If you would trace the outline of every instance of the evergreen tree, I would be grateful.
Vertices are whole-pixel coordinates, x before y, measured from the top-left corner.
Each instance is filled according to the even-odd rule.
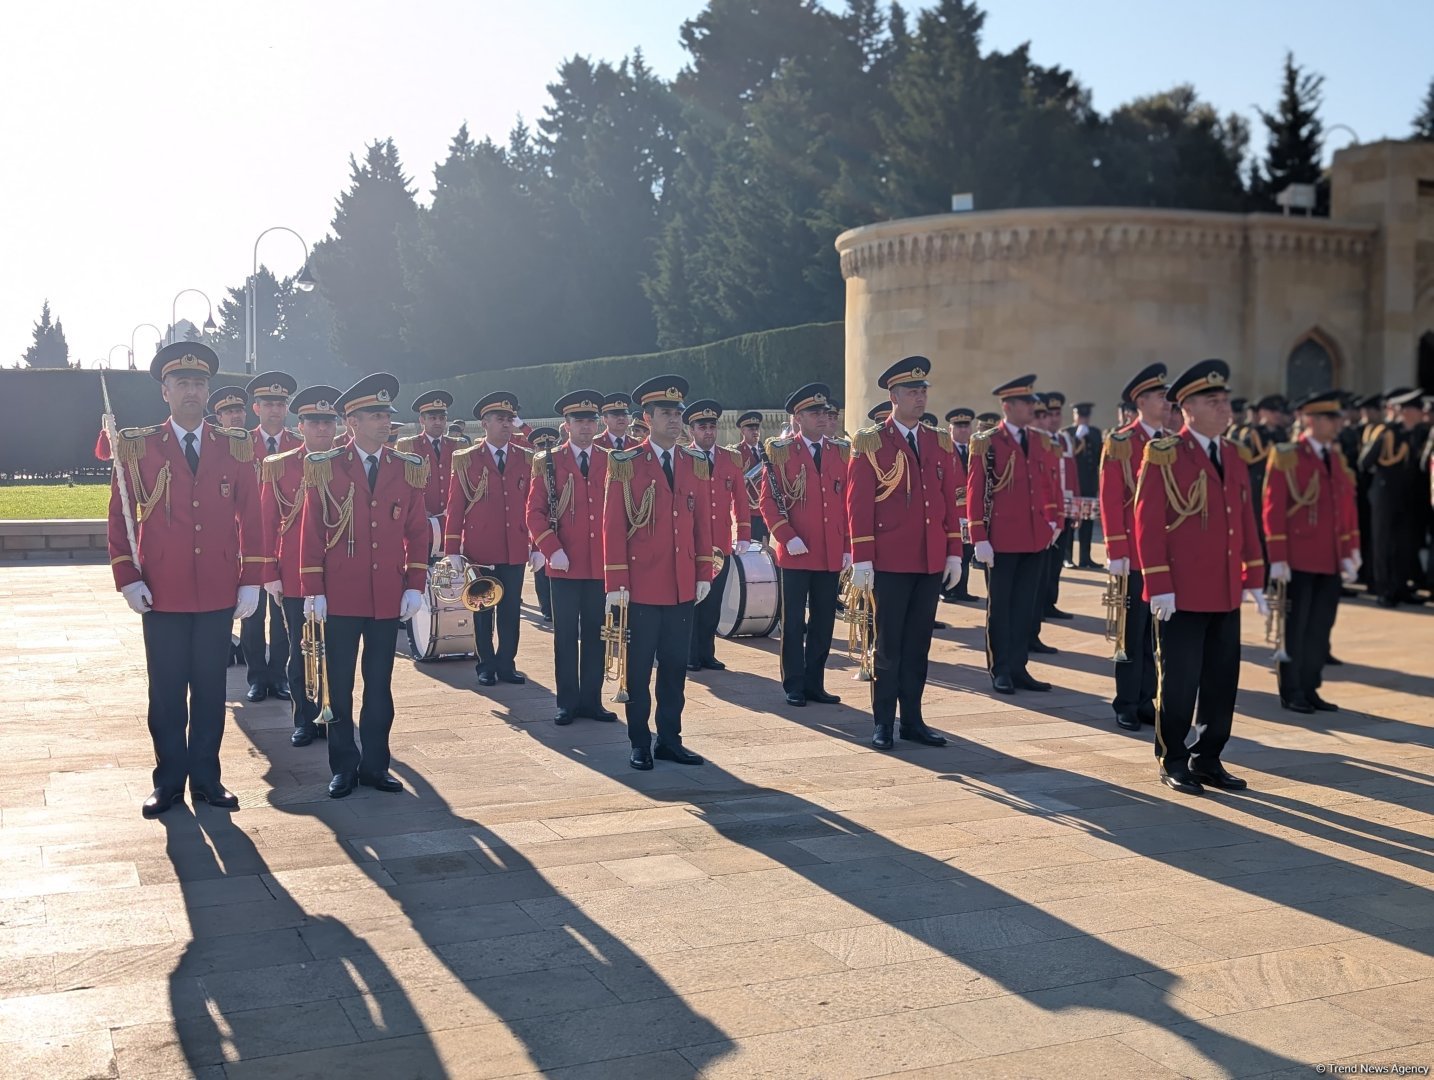
[[[1414,119],[1412,138],[1421,141],[1434,141],[1434,80],[1431,81],[1420,110]]]
[[[1105,126],[1099,151],[1102,201],[1117,205],[1152,206],[1240,212],[1245,206],[1246,194],[1241,168],[1249,138],[1248,126],[1241,117],[1233,114],[1223,119],[1187,84],[1129,102],[1113,112]]]
[[[69,349],[64,333],[62,323],[58,320],[53,320],[49,303],[47,298],[43,303],[41,316],[34,326],[32,333],[32,343],[21,356],[25,365],[32,368],[61,368],[69,366]]]
[[[1274,112],[1258,110],[1267,131],[1267,147],[1258,184],[1251,189],[1257,209],[1277,210],[1276,196],[1291,184],[1309,184],[1318,186],[1319,206],[1316,213],[1328,214],[1328,193],[1322,170],[1323,127],[1318,115],[1322,100],[1323,77],[1305,70],[1294,62],[1293,53],[1286,53],[1279,104]]]

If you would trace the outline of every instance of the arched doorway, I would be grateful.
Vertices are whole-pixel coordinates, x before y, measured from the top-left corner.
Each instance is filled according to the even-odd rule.
[[[1339,363],[1332,343],[1322,334],[1313,330],[1303,338],[1290,353],[1286,365],[1285,393],[1291,403],[1311,394],[1334,387]]]
[[[1434,393],[1434,330],[1424,332],[1418,343],[1417,364],[1418,385],[1427,393]]]

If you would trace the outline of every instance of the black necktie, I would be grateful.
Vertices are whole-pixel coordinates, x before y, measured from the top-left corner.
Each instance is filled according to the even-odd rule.
[[[1028,445],[1027,432],[1023,429],[1018,430],[1017,440],[1024,455],[1028,452]]]
[[[581,450],[579,458],[579,465],[582,476],[587,479],[589,472],[589,460],[587,450]]]
[[[963,465],[963,467],[967,465],[968,459],[968,448],[967,444],[961,444],[957,443],[957,449]]]
[[[666,477],[670,491],[674,486],[674,476],[670,452],[665,449],[662,453],[662,467]]]
[[[496,450],[496,457],[497,469],[500,475],[504,474],[505,468],[505,453],[503,449],[500,448]]]
[[[614,448],[618,451],[622,451],[624,448],[623,437],[619,436],[614,438]]]
[[[819,442],[811,444],[811,450],[814,463],[817,470],[820,474],[821,466],[821,460],[822,444]]]
[[[1325,448],[1321,447],[1319,451],[1322,463],[1324,466],[1327,473],[1331,472],[1332,467],[1331,464],[1329,451]]]
[[[271,436],[267,436],[267,441],[268,455],[274,455],[277,451],[277,445],[275,437]]]
[[[197,474],[197,470],[199,465],[199,456],[195,445],[196,435],[192,432],[188,432],[184,438],[184,453],[190,469],[191,474]]]
[[[920,458],[915,430],[907,431],[906,440],[913,454],[917,459],[919,463]]]
[[[375,490],[378,471],[378,459],[377,455],[369,455],[367,459],[367,472],[368,486],[371,493]]]
[[[1224,474],[1219,452],[1218,442],[1212,439],[1209,446],[1210,457],[1219,477],[1223,480]]]
[[[437,462],[441,457],[440,446],[440,439],[432,439],[431,443],[434,457]]]

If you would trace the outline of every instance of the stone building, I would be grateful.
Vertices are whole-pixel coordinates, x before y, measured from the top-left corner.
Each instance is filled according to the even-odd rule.
[[[874,380],[891,361],[916,352],[934,359],[932,410],[940,413],[957,404],[991,407],[990,388],[1013,375],[1036,371],[1039,387],[1098,402],[1097,423],[1110,422],[1120,389],[1134,370],[1158,359],[1175,371],[1202,357],[1221,356],[1231,363],[1238,395],[1300,394],[1332,385],[1367,393],[1402,384],[1434,389],[1434,144],[1384,141],[1337,152],[1331,171],[1331,218],[1102,207],[1007,210],[939,215],[873,224],[844,232],[836,241],[846,285],[846,401],[854,417],[883,396]]]

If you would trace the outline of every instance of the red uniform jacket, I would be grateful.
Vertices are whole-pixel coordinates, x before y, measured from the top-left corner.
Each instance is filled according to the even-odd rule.
[[[673,448],[674,484],[669,490],[658,448],[645,440],[634,449],[609,454],[604,515],[604,550],[605,592],[628,588],[633,604],[672,605],[693,601],[697,581],[710,581],[714,577],[710,517],[704,512],[708,474],[706,456],[678,445]]]
[[[284,596],[301,596],[300,565],[301,520],[304,504],[304,451],[302,446],[268,457],[262,463],[260,483],[267,556],[276,562]]]
[[[527,527],[534,546],[549,560],[561,548],[569,559],[569,569],[564,572],[554,571],[550,560],[547,570],[549,577],[576,580],[600,580],[604,578],[603,541],[603,514],[609,453],[595,446],[590,447],[588,476],[584,478],[570,442],[564,442],[551,451],[540,452],[534,456],[526,510]],[[555,534],[550,527],[550,504],[547,486],[547,463],[550,453],[553,463],[558,512],[558,528]]]
[[[740,452],[714,445],[710,469],[707,508],[710,518],[709,527],[714,547],[721,549],[725,557],[734,550],[733,528],[735,523],[735,540],[751,541],[751,518]],[[700,449],[693,447],[698,454],[703,453]]]
[[[326,595],[329,615],[397,619],[404,590],[424,590],[431,537],[422,498],[427,466],[417,456],[401,454],[386,445],[378,451],[380,462],[375,487],[370,493],[362,454],[355,445],[307,456],[304,463],[305,499],[300,528],[301,591],[304,596]]]
[[[1108,557],[1112,559],[1129,558],[1131,570],[1141,571],[1141,564],[1134,540],[1135,528],[1135,495],[1144,464],[1144,448],[1150,440],[1142,423],[1138,419],[1118,431],[1107,433],[1100,466],[1099,502],[1101,526]]]
[[[852,443],[847,495],[848,527],[854,562],[871,562],[877,571],[933,574],[943,570],[947,556],[961,556],[960,507],[957,497],[954,445],[948,436],[917,424],[919,464],[890,418],[884,424],[861,429]]]
[[[528,490],[531,480],[531,452],[510,439],[504,449],[506,453],[504,471],[500,474],[486,439],[480,438],[471,446],[462,448],[454,453],[444,521],[444,552],[449,555],[461,553],[471,562],[484,566],[521,564],[527,560],[530,548],[526,519]]]
[[[1025,553],[1038,552],[1048,547],[1054,534],[1052,527],[1060,521],[1060,495],[1052,482],[1052,462],[1058,467],[1058,459],[1041,440],[1028,433],[1025,454],[1004,422],[992,431],[979,433],[972,438],[967,480],[966,508],[972,542],[990,541],[995,552]],[[983,519],[987,484],[987,454],[996,480],[993,489],[990,523]]]
[[[199,468],[192,473],[170,422],[151,427],[122,429],[115,451],[116,468],[124,470],[130,508],[135,520],[141,568],[135,568],[125,525],[117,477],[113,477],[108,519],[108,548],[117,589],[143,579],[151,592],[154,610],[170,612],[208,612],[234,607],[239,585],[259,585],[275,576],[268,568],[252,445],[243,429],[222,429],[203,423],[199,430]]]
[[[1187,426],[1178,436],[1156,439],[1147,444],[1135,505],[1135,543],[1144,576],[1144,599],[1173,592],[1177,610],[1227,613],[1240,607],[1242,590],[1263,588],[1266,572],[1255,522],[1251,478],[1235,443],[1221,437],[1220,452],[1224,475],[1223,482],[1206,452]]]
[[[1327,468],[1305,436],[1293,444],[1279,444],[1271,450],[1264,492],[1263,513],[1269,562],[1287,562],[1293,570],[1318,574],[1338,574],[1340,561],[1352,557],[1360,542],[1355,494],[1355,480],[1338,446],[1326,447]]]
[[[739,442],[732,447],[741,454],[744,477],[759,461],[756,449],[743,442]],[[747,484],[747,496],[750,515],[757,516],[761,514],[760,501],[762,479],[758,478],[756,482]]]
[[[254,428],[250,434],[253,445],[254,458],[256,465],[261,464],[265,457],[269,456],[267,434],[263,432],[262,428]],[[302,437],[295,432],[284,427],[276,438],[277,449],[273,453],[281,453],[299,447],[303,445]]]
[[[846,509],[846,495],[850,445],[829,439],[823,446],[820,472],[803,437],[769,440],[766,445],[767,453],[779,477],[787,507],[786,516],[781,513],[768,471],[762,473],[760,511],[776,544],[776,561],[781,568],[833,572],[839,572],[851,545]],[[785,548],[794,535],[800,537],[808,549],[805,555],[791,555]]]
[[[440,436],[437,456],[435,457],[433,441],[425,434],[400,439],[395,447],[403,452],[417,454],[429,462],[429,476],[424,495],[426,513],[432,517],[442,517],[446,509],[454,453],[465,445],[460,439],[446,435]]]
[[[606,450],[618,449],[615,438],[605,430],[594,439],[594,444]],[[624,449],[631,449],[637,446],[641,441],[630,434],[623,437]]]
[[[963,457],[963,444],[953,443],[953,464],[956,474],[956,499],[959,512],[958,516],[960,520],[968,520],[967,494],[969,443],[965,444]]]

